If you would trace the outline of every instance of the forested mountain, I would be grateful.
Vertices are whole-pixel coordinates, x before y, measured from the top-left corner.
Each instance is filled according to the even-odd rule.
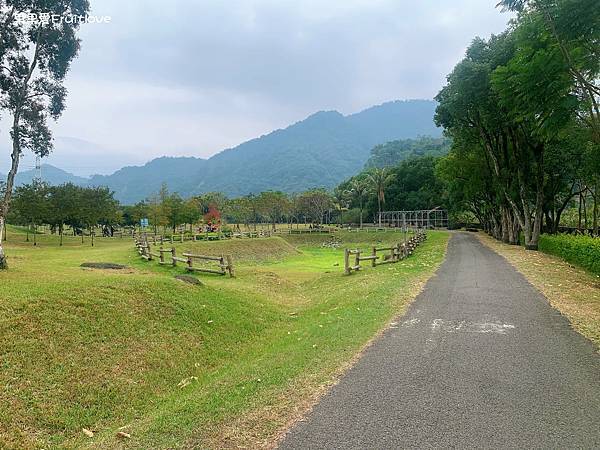
[[[434,125],[433,119],[436,103],[427,99],[389,102],[346,117],[335,111],[319,112],[302,121],[219,153],[208,159],[188,157],[172,158],[158,158],[140,167],[126,167],[108,176],[96,176],[83,181],[77,177],[73,180],[65,179],[60,182],[73,181],[79,184],[105,185],[116,192],[116,198],[127,205],[146,198],[159,190],[162,183],[167,183],[169,190],[185,196],[218,190],[230,196],[237,196],[269,190],[279,190],[287,192],[297,192],[316,187],[330,188],[362,169],[373,147],[391,140],[405,139],[425,135],[440,137],[442,131]],[[22,178],[31,178],[32,174],[24,172]]]
[[[444,156],[449,152],[451,144],[451,140],[443,137],[439,138],[435,138],[428,136],[423,136],[416,139],[410,139],[398,140],[375,146],[371,151],[371,155],[365,166],[367,168],[376,167],[380,168],[397,166],[400,162],[411,158],[425,156]]]

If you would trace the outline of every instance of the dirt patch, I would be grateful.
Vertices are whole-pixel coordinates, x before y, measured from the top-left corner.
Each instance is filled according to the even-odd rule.
[[[193,285],[200,286],[204,285],[203,284],[199,279],[190,275],[178,275],[174,277],[176,279],[183,282]]]
[[[126,266],[119,264],[114,263],[96,262],[87,262],[80,265],[80,267],[85,268],[105,270],[125,270],[130,268]]]

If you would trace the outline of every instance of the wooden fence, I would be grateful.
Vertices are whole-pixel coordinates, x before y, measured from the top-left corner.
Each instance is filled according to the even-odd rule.
[[[419,244],[423,242],[426,238],[426,232],[418,229],[412,237],[405,242],[400,243],[394,246],[386,247],[372,247],[370,254],[360,249],[350,249],[346,248],[344,254],[344,260],[345,274],[348,275],[355,271],[359,271],[362,267],[361,262],[366,261],[370,261],[372,268],[384,264],[395,263],[404,259],[411,255]]]
[[[178,263],[184,263],[187,271],[209,273],[224,275],[229,274],[230,277],[234,277],[234,272],[233,259],[231,255],[211,256],[191,254],[192,253],[183,253],[182,257],[178,257],[174,247],[166,249],[161,246],[157,251],[153,250],[152,245],[147,239],[142,238],[134,241],[138,252],[142,258],[148,261],[157,260],[159,264],[177,267]],[[194,263],[199,261],[217,263],[217,268],[209,268],[195,265]]]

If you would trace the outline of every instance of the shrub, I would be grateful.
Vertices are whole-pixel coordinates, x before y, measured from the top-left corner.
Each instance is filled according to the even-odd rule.
[[[542,235],[539,244],[539,250],[549,254],[561,257],[571,263],[579,265],[595,274],[600,275],[600,238],[578,235],[558,234],[560,235]]]

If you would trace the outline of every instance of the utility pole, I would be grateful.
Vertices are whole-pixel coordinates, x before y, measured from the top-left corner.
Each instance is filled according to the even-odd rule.
[[[35,181],[40,182],[42,181],[41,159],[41,158],[38,154],[38,156],[36,156],[35,173]]]

